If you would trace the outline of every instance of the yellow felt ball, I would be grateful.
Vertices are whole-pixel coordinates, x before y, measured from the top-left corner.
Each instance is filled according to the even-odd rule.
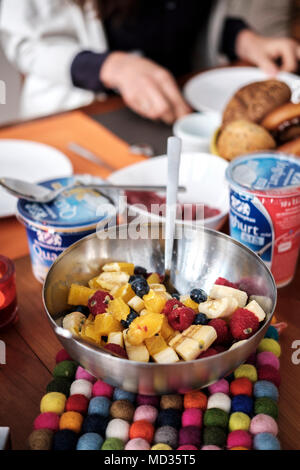
[[[251,420],[250,420],[249,416],[242,412],[235,412],[231,414],[229,421],[229,429],[230,431],[243,430],[248,431],[250,424]]]
[[[67,429],[71,430],[77,433],[79,433],[80,432],[83,421],[83,417],[80,413],[73,411],[67,411],[61,415],[59,425],[60,430]]]
[[[256,382],[257,380],[257,372],[256,368],[253,365],[249,364],[243,364],[239,366],[234,372],[235,379],[240,378],[244,378],[244,377],[248,378],[251,382]]]
[[[57,414],[60,415],[64,412],[65,407],[66,397],[64,394],[57,392],[50,392],[48,393],[42,397],[42,399],[40,403],[40,409],[41,413],[52,412]]]
[[[159,443],[152,446],[151,450],[159,451],[159,450],[163,451],[168,450],[174,450],[168,445],[163,443]]]
[[[266,351],[271,352],[278,357],[280,357],[281,353],[281,348],[279,343],[275,340],[271,338],[264,338],[259,344],[258,348],[258,352],[264,352]]]

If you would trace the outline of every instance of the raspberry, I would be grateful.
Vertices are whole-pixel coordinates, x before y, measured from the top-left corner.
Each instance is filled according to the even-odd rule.
[[[237,283],[233,283],[224,278],[220,277],[216,279],[215,284],[217,285],[221,285],[237,289],[239,288]]]
[[[214,319],[209,322],[209,326],[211,326],[215,329],[217,334],[217,338],[214,343],[214,344],[218,345],[219,344],[226,344],[230,341],[230,336],[229,329],[225,321],[221,319]]]
[[[183,303],[182,303],[178,300],[175,298],[169,299],[166,303],[162,312],[164,314],[168,317],[171,312],[175,309],[179,308],[180,307],[185,307]]]
[[[106,349],[112,352],[118,356],[123,358],[128,359],[127,353],[126,353],[125,349],[118,345],[113,343],[109,343],[105,345],[105,349]]]
[[[168,317],[168,321],[172,328],[179,331],[183,331],[193,324],[191,323],[193,323],[195,317],[195,313],[191,308],[183,306],[184,307],[179,307],[174,309],[169,313]]]
[[[215,348],[209,348],[198,356],[197,359],[199,359],[207,357],[213,356],[219,353],[218,352]]]
[[[108,302],[113,299],[112,295],[105,291],[98,290],[88,301],[88,305],[90,313],[94,316],[104,313],[106,311]]]
[[[259,327],[259,321],[255,314],[248,310],[243,308],[238,308],[231,317],[230,322],[230,329],[232,336],[236,339],[240,340],[247,339],[253,335],[257,331]]]

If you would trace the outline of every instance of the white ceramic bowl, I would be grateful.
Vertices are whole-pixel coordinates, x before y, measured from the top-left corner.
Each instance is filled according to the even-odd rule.
[[[215,131],[219,126],[221,122],[221,117],[218,113],[210,112],[203,113],[192,113],[181,118],[176,121],[173,127],[173,134],[182,139],[182,151],[197,151],[208,152],[210,147],[210,142]]]
[[[220,213],[216,216],[205,219],[205,226],[218,230],[224,222],[229,210],[228,189],[225,174],[228,163],[223,159],[219,157],[208,153],[194,152],[182,152],[179,179],[179,184],[185,186],[188,190],[184,193],[180,193],[178,198],[181,203],[203,203],[213,208],[219,209]],[[124,168],[111,174],[108,179],[115,184],[166,185],[167,181],[167,156],[159,156]],[[135,213],[156,222],[163,222],[165,218],[148,212],[138,207],[134,206]]]

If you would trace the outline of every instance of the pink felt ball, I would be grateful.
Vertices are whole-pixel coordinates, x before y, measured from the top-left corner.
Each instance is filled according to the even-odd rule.
[[[57,364],[60,362],[67,360],[72,360],[72,359],[65,349],[61,349],[57,354],[55,360]]]
[[[278,426],[276,422],[271,416],[264,414],[259,414],[252,418],[250,425],[250,431],[252,434],[267,433],[274,434],[272,435],[277,436],[278,432]]]
[[[184,411],[182,415],[182,425],[183,427],[190,426],[194,426],[201,427],[202,425],[202,418],[203,414],[201,409],[195,408],[189,408]]]
[[[144,420],[154,424],[156,420],[158,414],[158,410],[153,406],[149,405],[141,405],[136,408],[133,419],[134,423],[136,421]]]
[[[150,444],[145,440],[141,438],[135,438],[128,441],[125,447],[125,450],[150,450]]]
[[[138,394],[136,399],[137,405],[150,405],[155,407],[159,407],[160,399],[160,397],[158,396],[150,396],[146,395]]]
[[[262,366],[268,365],[274,367],[278,371],[280,367],[280,363],[278,357],[273,353],[269,351],[265,351],[260,353],[257,356],[256,365],[258,368]]]
[[[94,397],[99,396],[103,396],[108,398],[111,399],[114,391],[113,387],[101,380],[97,380],[94,384],[92,390],[92,396]]]
[[[48,429],[55,432],[59,429],[59,422],[60,418],[59,415],[53,412],[46,412],[39,414],[34,421],[34,430],[43,429]]]
[[[212,394],[217,393],[221,393],[228,394],[229,392],[229,384],[227,380],[226,379],[222,379],[209,386],[208,389],[211,395]]]
[[[176,449],[179,450],[198,450],[198,448],[192,445],[183,445],[181,446],[180,446]]]
[[[260,366],[258,369],[258,379],[261,380],[265,380],[271,382],[278,388],[281,382],[281,379],[279,371],[272,366],[270,365],[263,365],[265,366]]]
[[[248,449],[251,449],[252,445],[252,438],[249,432],[242,430],[237,430],[229,433],[227,439],[227,448],[230,449],[233,447],[244,447]]]
[[[206,445],[202,446],[201,450],[221,450],[221,448],[215,445]]]
[[[90,374],[90,373],[80,366],[77,369],[75,377],[77,379],[82,379],[90,381],[92,383],[94,383],[96,380],[96,378]]]

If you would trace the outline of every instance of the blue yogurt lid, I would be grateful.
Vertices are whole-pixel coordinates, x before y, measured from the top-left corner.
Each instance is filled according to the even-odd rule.
[[[287,189],[296,189],[300,187],[300,160],[292,156],[273,152],[266,152],[251,154],[237,158],[230,163],[226,171],[226,175],[228,182],[239,188],[261,193],[267,191],[273,191]]]
[[[18,202],[18,214],[27,222],[31,222],[35,224],[68,230],[79,228],[88,228],[108,219],[111,215],[108,204],[111,206],[112,202],[98,191],[81,187],[70,189],[65,192],[60,194],[55,200],[47,204],[31,202],[21,199]],[[72,184],[74,177],[68,177],[54,179],[39,183],[46,188],[55,189]]]

